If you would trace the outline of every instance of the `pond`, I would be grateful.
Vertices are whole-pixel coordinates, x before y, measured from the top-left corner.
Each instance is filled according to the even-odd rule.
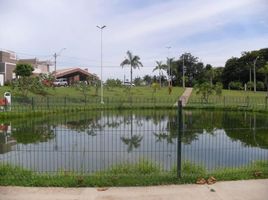
[[[2,122],[0,126],[0,162],[19,166],[39,172],[73,171],[87,173],[108,169],[113,166],[125,163],[134,163],[143,160],[148,160],[167,171],[176,166],[180,157],[183,162],[187,161],[202,165],[209,170],[227,167],[239,167],[250,164],[255,160],[268,160],[268,118],[266,114],[241,112],[193,110],[183,111],[183,126],[180,138],[178,135],[178,124],[177,109],[172,110],[151,110],[103,111],[53,116],[49,116],[33,119],[23,119],[6,122]]]

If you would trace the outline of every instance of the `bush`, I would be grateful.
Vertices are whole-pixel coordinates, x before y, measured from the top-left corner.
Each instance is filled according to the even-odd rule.
[[[263,82],[259,81],[256,83],[256,89],[261,91],[264,90],[265,87]]]
[[[121,87],[122,86],[122,82],[118,79],[107,79],[105,85],[108,87]]]
[[[214,90],[213,86],[211,86],[211,84],[207,82],[205,82],[201,84],[197,84],[193,87],[196,89],[196,94],[200,94],[203,101],[204,100],[206,102],[208,102],[209,96],[213,94]]]
[[[229,83],[228,88],[232,90],[242,90],[243,88],[242,83],[240,82],[233,81]]]
[[[254,84],[251,80],[251,82],[247,82],[247,89],[249,90],[253,90],[254,86]]]

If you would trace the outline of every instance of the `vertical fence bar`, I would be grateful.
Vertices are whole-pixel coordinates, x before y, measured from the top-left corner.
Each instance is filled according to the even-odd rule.
[[[33,111],[34,109],[34,98],[33,96],[31,100],[33,101],[31,101],[32,109]]]
[[[47,109],[49,109],[49,97],[47,97]]]
[[[178,102],[178,111],[177,109],[178,115],[177,117],[178,123],[177,122],[178,126],[177,130],[178,132],[177,143],[177,177],[180,178],[181,178],[181,136],[183,123],[182,120],[182,102],[180,99]]]
[[[265,109],[267,109],[268,97],[267,95],[265,98]]]

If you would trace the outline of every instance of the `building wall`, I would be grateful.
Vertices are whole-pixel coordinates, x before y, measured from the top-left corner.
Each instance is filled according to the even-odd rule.
[[[5,83],[7,81],[11,81],[14,77],[14,71],[16,67],[16,65],[14,64],[6,64],[5,80]]]
[[[37,70],[42,72],[40,73],[48,73],[49,71],[49,64],[51,64],[47,61],[40,61],[36,58],[32,59],[20,59],[18,62],[21,64],[31,64],[34,69],[39,69]]]
[[[15,53],[11,52],[0,51],[0,62],[5,62],[12,63],[16,64],[17,62]]]
[[[0,73],[3,74],[4,74],[4,81],[11,81],[14,77],[14,73],[13,71],[15,70],[17,61],[16,58],[16,56],[14,52],[10,52],[0,51]]]

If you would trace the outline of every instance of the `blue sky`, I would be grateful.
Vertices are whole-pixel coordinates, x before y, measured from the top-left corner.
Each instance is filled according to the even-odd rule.
[[[209,63],[215,66],[224,66],[225,61],[232,56],[240,56],[241,52],[268,47],[268,0],[178,0],[89,0],[37,0],[0,0],[0,17],[1,21],[0,38],[0,48],[16,51],[21,58],[36,57],[43,59],[53,59],[51,55],[63,48],[67,48],[58,58],[58,68],[72,67],[76,66],[89,69],[93,73],[100,74],[100,33],[96,26],[106,24],[103,34],[103,48],[104,78],[118,78],[123,79],[124,75],[129,78],[129,68],[123,69],[119,66],[124,57],[127,49],[140,56],[144,66],[142,70],[135,70],[134,76],[142,76],[146,74],[151,74],[156,60],[165,61],[167,56],[178,58],[183,52],[190,52],[201,59],[205,64]],[[172,47],[168,53],[167,46]]]

